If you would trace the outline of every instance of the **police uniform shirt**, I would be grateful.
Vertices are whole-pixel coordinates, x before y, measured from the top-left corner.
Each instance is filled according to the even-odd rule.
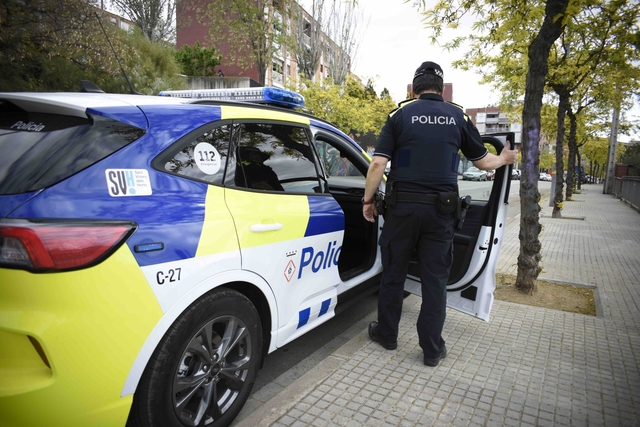
[[[484,146],[477,128],[458,106],[444,102],[443,96],[433,93],[423,94],[417,99],[406,102],[391,113],[382,129],[373,155],[386,157],[391,160],[391,167],[388,179],[395,182],[397,190],[424,192],[454,191],[457,189],[459,158],[459,149],[470,162],[486,157],[488,150]]]

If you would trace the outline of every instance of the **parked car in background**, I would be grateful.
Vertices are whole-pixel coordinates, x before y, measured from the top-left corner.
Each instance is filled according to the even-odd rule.
[[[547,173],[542,172],[540,173],[539,174],[539,180],[543,181],[547,181],[549,182],[552,180],[551,175]]]
[[[486,181],[488,179],[487,176],[487,172],[479,169],[474,166],[473,166],[463,173],[463,180],[465,180]]]
[[[513,169],[512,172],[512,179],[515,180],[520,180],[521,172],[519,169]]]

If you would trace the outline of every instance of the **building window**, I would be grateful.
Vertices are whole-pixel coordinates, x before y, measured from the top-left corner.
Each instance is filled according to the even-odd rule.
[[[283,65],[284,65],[282,60],[275,59],[272,63],[272,83],[282,85],[283,83]]]
[[[310,38],[311,36],[311,23],[305,19],[303,25],[303,31],[304,35]]]

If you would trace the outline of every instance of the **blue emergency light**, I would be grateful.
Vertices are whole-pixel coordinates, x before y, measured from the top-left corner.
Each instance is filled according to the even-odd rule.
[[[264,104],[275,105],[290,108],[303,108],[305,101],[303,96],[295,92],[274,87],[262,87],[260,88],[245,88],[211,89],[181,90],[169,91],[161,91],[158,96],[164,96],[186,98],[202,100],[237,101],[251,102]]]

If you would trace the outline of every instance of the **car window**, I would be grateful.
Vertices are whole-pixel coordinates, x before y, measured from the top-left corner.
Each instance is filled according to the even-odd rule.
[[[47,188],[88,167],[115,152],[144,135],[145,130],[116,121],[98,116],[91,116],[86,119],[61,115],[28,112],[6,101],[0,101],[0,159],[0,194],[17,194]]]
[[[318,169],[312,149],[310,145],[307,131],[302,127],[278,124],[238,123],[233,125],[233,148],[225,181],[225,186],[255,190],[294,193],[321,193],[323,189],[318,175]]]
[[[216,185],[222,185],[229,148],[231,125],[222,125],[211,129],[197,132],[180,141],[176,146],[172,147],[164,154],[159,157],[161,169],[171,173]]]
[[[475,167],[471,162],[464,158],[462,152],[459,152],[460,159],[458,173],[459,171],[459,178],[458,183],[460,195],[463,196],[470,195],[474,201],[488,201],[490,197],[493,185],[493,174],[490,174],[489,171],[483,171]],[[491,153],[496,154],[496,148],[490,144],[486,143],[484,145]],[[464,176],[465,172],[474,174],[472,176]]]
[[[340,152],[340,150],[321,138],[316,138],[316,148],[320,157],[321,161],[328,176],[362,176],[362,174],[353,163],[349,160],[345,154]]]

